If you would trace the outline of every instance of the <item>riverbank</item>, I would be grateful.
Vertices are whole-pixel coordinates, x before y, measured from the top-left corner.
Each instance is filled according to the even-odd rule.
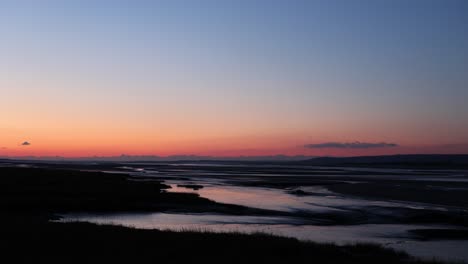
[[[343,246],[306,242],[291,238],[278,237],[262,234],[247,235],[234,233],[224,234],[186,231],[182,232],[149,230],[143,230],[114,226],[105,226],[82,223],[64,223],[50,222],[59,215],[65,213],[93,212],[98,213],[139,212],[173,212],[210,213],[236,215],[276,215],[282,212],[214,202],[193,193],[172,193],[165,190],[169,187],[158,180],[141,181],[125,174],[115,174],[58,169],[3,167],[0,170],[1,180],[0,205],[2,209],[0,230],[3,258],[13,254],[17,262],[46,261],[50,263],[59,262],[95,262],[192,261],[244,262],[257,261],[273,263],[312,261],[319,263],[431,263],[410,257],[406,254],[374,245],[363,244],[351,246]]]
[[[340,246],[329,244],[320,244],[308,242],[301,242],[296,239],[279,237],[263,234],[250,234],[229,233],[221,234],[217,233],[185,231],[181,232],[150,230],[141,230],[115,226],[103,226],[85,223],[49,223],[33,223],[27,226],[8,226],[2,225],[1,232],[2,242],[8,242],[2,245],[2,257],[14,257],[14,263],[26,262],[69,263],[134,263],[167,261],[176,262],[197,262],[250,263],[254,262],[263,263],[296,263],[306,261],[316,263],[422,263],[438,263],[440,262],[423,261],[413,258],[404,253],[398,252],[375,245],[363,244]]]

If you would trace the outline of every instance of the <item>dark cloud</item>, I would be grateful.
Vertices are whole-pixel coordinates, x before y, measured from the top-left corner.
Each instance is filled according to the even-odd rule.
[[[303,147],[308,148],[315,148],[313,149],[330,148],[351,149],[361,149],[378,148],[397,147],[398,145],[399,144],[391,143],[384,143],[386,142],[375,143],[361,142],[358,141],[354,142],[328,142],[316,144],[308,144]]]
[[[24,142],[20,145],[24,146],[28,146],[32,144],[31,143],[27,141]]]

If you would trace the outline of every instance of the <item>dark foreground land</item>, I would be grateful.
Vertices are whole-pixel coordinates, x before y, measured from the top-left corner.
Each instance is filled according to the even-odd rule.
[[[202,198],[195,194],[169,193],[163,190],[168,187],[157,181],[138,181],[122,174],[110,174],[50,169],[2,167],[0,171],[0,256],[2,263],[43,263],[113,263],[137,263],[180,262],[184,261],[230,263],[298,263],[302,262],[315,263],[430,263],[412,258],[405,254],[373,245],[340,246],[302,242],[291,238],[283,238],[260,234],[249,235],[235,234],[217,234],[202,232],[175,232],[151,230],[142,230],[113,226],[101,226],[83,223],[66,223],[52,222],[60,213],[75,212],[170,211],[199,212],[213,212],[231,214],[265,215],[272,212],[233,205],[221,204]]]
[[[291,238],[283,238],[260,234],[249,235],[235,234],[220,234],[197,232],[169,232],[153,230],[140,230],[114,226],[101,226],[83,223],[43,223],[24,227],[4,227],[1,231],[3,245],[1,250],[4,258],[12,253],[14,258],[12,263],[24,262],[65,263],[110,263],[115,262],[139,263],[194,262],[241,263],[388,263],[430,263],[413,259],[404,254],[372,245],[337,246],[328,244],[305,243]]]

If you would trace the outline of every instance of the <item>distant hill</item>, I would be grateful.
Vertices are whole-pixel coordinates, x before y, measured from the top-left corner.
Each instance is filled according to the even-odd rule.
[[[346,165],[358,166],[362,165],[383,166],[399,165],[406,166],[444,166],[468,167],[468,155],[444,155],[432,154],[426,155],[419,154],[415,155],[399,155],[377,156],[340,157],[323,157],[305,160],[297,163],[309,165],[324,166],[348,166]]]
[[[6,157],[0,156],[0,162],[79,162],[279,162],[302,161],[314,158],[314,156],[295,155],[295,156],[282,155],[256,156],[239,156],[225,157],[209,156],[187,155],[158,156],[152,155],[140,156],[142,155],[123,155],[117,156],[104,156],[100,157],[96,156],[88,157],[75,157],[71,158],[56,156],[32,156]]]

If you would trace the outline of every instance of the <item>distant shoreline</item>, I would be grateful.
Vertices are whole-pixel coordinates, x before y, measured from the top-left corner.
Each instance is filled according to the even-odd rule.
[[[230,157],[221,158],[219,157],[187,156],[171,156],[167,157],[153,156],[93,157],[72,158],[56,157],[1,157],[0,162],[20,163],[24,162],[31,163],[85,163],[96,162],[105,164],[118,162],[129,163],[165,163],[169,162],[177,164],[180,163],[195,163],[199,164],[212,163],[239,164],[279,164],[313,166],[328,166],[332,167],[341,166],[375,167],[410,168],[437,168],[468,169],[468,154],[402,154],[398,155],[362,156],[348,157],[325,157],[303,156],[287,156],[283,155],[273,156]]]

